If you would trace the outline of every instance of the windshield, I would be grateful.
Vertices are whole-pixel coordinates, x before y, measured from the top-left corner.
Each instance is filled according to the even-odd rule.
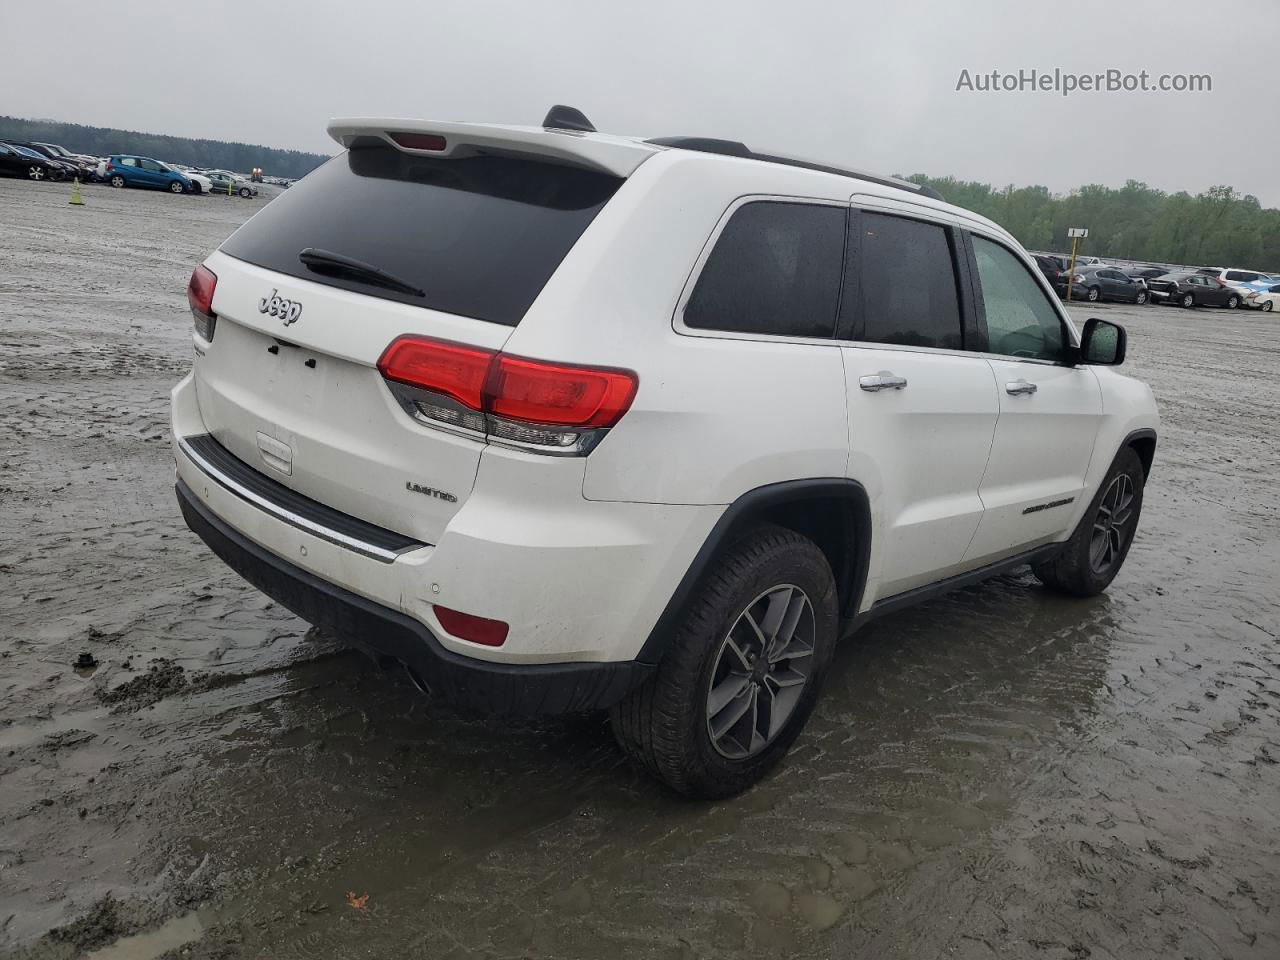
[[[10,148],[22,155],[42,160],[47,160],[48,158],[33,149],[13,144],[9,144]]]

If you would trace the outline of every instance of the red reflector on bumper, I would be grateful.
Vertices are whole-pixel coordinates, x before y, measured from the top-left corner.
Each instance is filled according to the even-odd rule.
[[[500,646],[504,643],[509,631],[509,625],[505,622],[464,613],[435,604],[434,609],[437,618],[444,629],[454,636],[467,641],[488,646]]]

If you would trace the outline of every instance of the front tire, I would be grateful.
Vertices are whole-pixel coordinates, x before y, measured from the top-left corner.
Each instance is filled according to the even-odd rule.
[[[1100,289],[1097,287],[1091,287],[1088,289],[1087,300],[1090,302],[1098,302],[1101,297]]]
[[[1274,308],[1272,301],[1264,301],[1264,302],[1261,308],[1264,312],[1272,312]]]
[[[1235,295],[1231,295],[1228,299],[1226,306],[1230,309],[1238,309],[1240,302],[1240,298]]]
[[[180,181],[174,180],[169,183],[168,189],[171,193],[178,194],[184,193],[186,188]]]
[[[28,178],[37,182],[41,181],[46,177],[46,172],[43,167],[36,165],[31,165],[27,172]]]
[[[669,649],[653,677],[610,711],[614,734],[625,752],[649,773],[682,795],[704,799],[731,797],[760,780],[786,753],[811,714],[837,638],[837,601],[833,575],[824,554],[812,541],[788,529],[765,525],[747,534],[718,559],[690,598]]]
[[[1148,294],[1141,291],[1137,293],[1135,301],[1137,305],[1145,305],[1148,301]]]
[[[1182,308],[1189,308],[1194,307],[1195,303],[1194,296],[1190,293],[1186,293],[1181,296],[1180,301]]]
[[[243,198],[251,198],[252,194],[251,188],[243,187],[239,191],[239,195]]]
[[[1094,596],[1106,589],[1122,567],[1133,541],[1141,511],[1145,474],[1141,460],[1131,447],[1126,447],[1116,458],[1110,470],[1072,537],[1054,558],[1032,565],[1032,571],[1046,586],[1063,593],[1083,597]]]

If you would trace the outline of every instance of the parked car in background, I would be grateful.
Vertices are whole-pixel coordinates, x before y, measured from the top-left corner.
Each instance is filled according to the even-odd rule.
[[[1033,258],[1041,272],[1060,295],[1065,295],[1067,273],[1056,257],[1050,255],[1040,254],[1034,254]]]
[[[13,140],[4,140],[5,145],[27,157],[45,160],[49,164],[48,179],[55,181],[61,181],[77,175],[77,168],[72,165],[49,156],[43,152],[35,149],[32,145],[26,142]]]
[[[213,184],[212,180],[203,174],[196,172],[190,168],[183,167],[180,171],[193,183],[193,192],[199,194],[207,194],[213,192]],[[176,165],[169,164],[172,167]]]
[[[249,181],[229,171],[223,170],[203,170],[202,175],[208,178],[212,184],[212,192],[237,194],[245,198],[256,196],[258,192],[257,187]]]
[[[22,177],[35,181],[42,181],[48,179],[58,179],[52,175],[55,169],[60,176],[63,172],[54,166],[49,159],[30,151],[24,151],[0,141],[0,174]]]
[[[94,172],[98,159],[84,155],[73,154],[60,145],[42,142],[32,142],[29,146],[54,159],[75,166],[80,179],[87,181],[94,177]]]
[[[1141,282],[1130,277],[1118,268],[1103,265],[1078,267],[1071,279],[1072,285],[1071,293],[1072,299],[1083,299],[1092,302],[1107,300],[1144,304],[1148,301],[1148,291],[1145,281]]]
[[[114,187],[120,188],[128,186],[165,189],[173,193],[193,192],[193,182],[184,174],[155,159],[131,155],[111,155],[105,166],[106,179]]]
[[[1236,290],[1241,296],[1243,302],[1247,302],[1247,295],[1252,292],[1259,292],[1267,290],[1276,282],[1270,275],[1256,271],[1237,268],[1227,268],[1210,275],[1214,277],[1227,286]]]
[[[1198,272],[1188,271],[1168,274],[1147,282],[1151,300],[1184,307],[1205,306],[1221,306],[1236,309],[1244,299],[1240,293],[1214,277]]]
[[[1252,308],[1270,312],[1280,309],[1280,281],[1261,291],[1251,291],[1245,295],[1245,304]]]
[[[1168,267],[1145,267],[1130,269],[1125,271],[1128,276],[1136,280],[1141,279],[1145,282],[1167,274],[1171,269]]]

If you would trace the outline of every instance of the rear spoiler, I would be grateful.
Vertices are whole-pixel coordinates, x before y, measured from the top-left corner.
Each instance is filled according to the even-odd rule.
[[[334,118],[327,126],[329,135],[347,149],[363,141],[379,141],[407,153],[424,156],[458,158],[483,155],[519,156],[584,168],[626,178],[645,160],[659,151],[656,147],[632,140],[581,131],[453,122],[439,122],[400,118]]]

